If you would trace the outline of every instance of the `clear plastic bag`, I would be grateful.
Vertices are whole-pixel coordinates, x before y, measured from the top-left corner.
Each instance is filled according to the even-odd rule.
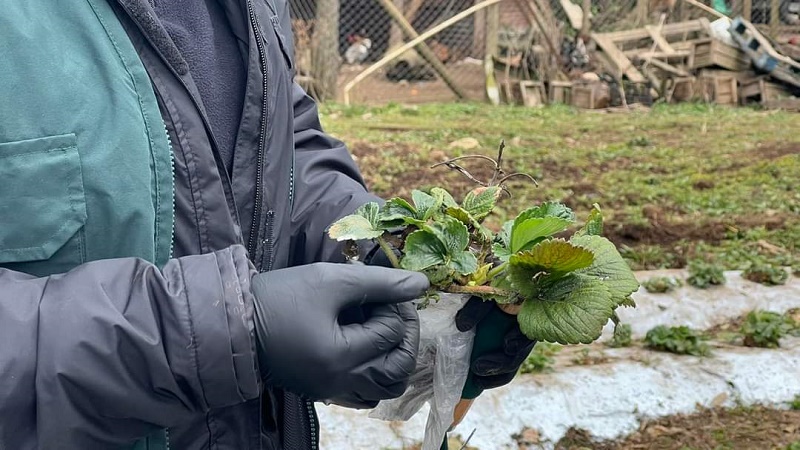
[[[447,431],[453,422],[454,409],[459,400],[469,372],[470,357],[474,339],[474,331],[462,332],[458,331],[455,325],[455,315],[469,299],[470,295],[442,293],[438,301],[431,301],[427,308],[419,310],[420,322],[420,343],[417,366],[406,391],[400,398],[380,402],[368,417],[392,421],[406,421],[419,411],[426,402],[430,403],[430,410],[427,421],[422,450],[438,450]]]

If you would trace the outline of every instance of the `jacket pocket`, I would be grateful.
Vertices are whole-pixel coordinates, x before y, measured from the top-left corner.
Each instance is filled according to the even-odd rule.
[[[24,263],[54,259],[50,272],[40,263],[32,272],[40,276],[44,272],[59,273],[85,261],[85,254],[80,232],[86,221],[86,203],[76,136],[72,133],[20,141],[0,143],[0,229],[0,264],[14,268],[15,263]]]

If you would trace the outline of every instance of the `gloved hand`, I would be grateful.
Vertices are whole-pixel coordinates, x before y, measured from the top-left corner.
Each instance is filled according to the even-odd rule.
[[[483,390],[495,388],[507,384],[514,378],[519,368],[531,352],[537,342],[527,338],[520,330],[516,317],[503,311],[493,301],[485,301],[477,297],[472,297],[456,316],[456,326],[461,332],[477,328],[471,360],[470,374],[461,398],[476,398]]]
[[[255,323],[260,371],[265,383],[303,395],[313,400],[328,401],[354,408],[373,408],[379,400],[397,397],[405,391],[409,377],[415,368],[419,339],[419,320],[414,306],[404,302],[419,297],[429,286],[427,278],[422,274],[401,270],[346,264],[319,263],[273,271],[257,275],[252,279],[252,288],[255,299]],[[348,308],[369,305],[370,314],[363,323],[341,324],[339,320],[340,313]]]

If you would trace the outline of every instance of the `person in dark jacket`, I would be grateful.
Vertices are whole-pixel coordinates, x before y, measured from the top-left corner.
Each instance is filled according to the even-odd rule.
[[[325,237],[326,226],[372,200],[345,145],[322,132],[315,104],[293,80],[292,43],[286,0],[84,0],[68,2],[0,0],[0,243],[0,449],[314,449],[320,445],[314,400],[363,409],[403,393],[414,365],[419,329],[415,310],[407,301],[423,293],[429,284],[421,274],[374,266],[342,264],[339,245]],[[525,350],[517,342],[477,370],[489,388],[509,381]],[[485,311],[484,304],[474,303],[458,326],[475,327]]]

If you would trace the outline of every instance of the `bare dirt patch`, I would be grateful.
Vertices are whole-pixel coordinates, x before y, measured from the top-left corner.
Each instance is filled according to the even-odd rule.
[[[556,450],[577,450],[581,449],[606,450],[712,450],[720,449],[733,450],[762,450],[783,449],[792,443],[800,441],[800,411],[789,411],[760,407],[749,408],[727,409],[718,408],[703,410],[695,414],[672,416],[649,422],[644,422],[638,431],[622,440],[610,442],[599,442],[592,439],[585,431],[572,429],[567,434],[556,446]]]
[[[656,245],[667,247],[684,240],[703,241],[710,243],[717,243],[725,239],[732,233],[744,230],[762,227],[768,230],[782,229],[790,218],[785,214],[744,216],[715,218],[708,218],[701,221],[670,218],[668,213],[658,207],[647,205],[642,208],[648,223],[633,223],[627,222],[621,217],[617,217],[614,221],[614,225],[607,227],[606,236],[616,244],[633,245],[641,244]]]

